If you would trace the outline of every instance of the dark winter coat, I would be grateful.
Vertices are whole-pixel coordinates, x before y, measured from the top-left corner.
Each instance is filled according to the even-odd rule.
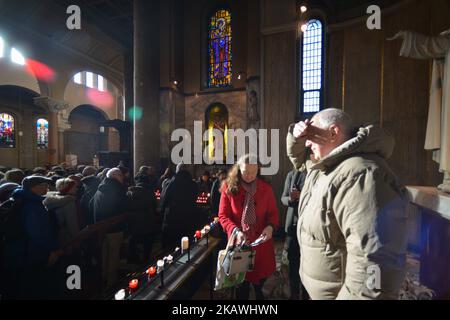
[[[88,225],[94,223],[93,211],[89,209],[89,204],[96,192],[101,181],[100,177],[92,176],[88,176],[81,180],[82,185],[81,190],[80,205],[87,223]]]
[[[212,215],[217,216],[218,216],[220,202],[221,194],[220,190],[222,181],[220,179],[216,179],[213,184],[211,190],[211,194],[210,198],[211,202],[211,211]]]
[[[170,182],[161,198],[161,210],[164,214],[163,223],[163,243],[178,241],[182,236],[192,236],[194,233],[196,228],[199,228],[203,222],[196,206],[196,202],[198,195],[198,189],[197,184],[193,181],[189,172],[180,170]]]
[[[22,201],[20,213],[27,239],[24,264],[28,266],[45,266],[47,265],[50,253],[58,249],[58,239],[55,225],[43,203],[44,197],[35,194],[30,191],[20,188],[13,192],[12,197],[16,200]]]
[[[129,206],[128,211],[130,212],[129,225],[129,230],[132,235],[142,235],[158,233],[161,229],[161,220],[156,211],[157,206],[155,194],[149,186],[138,185],[130,188],[127,194],[129,201]]]
[[[94,215],[94,222],[97,223],[104,220],[110,219],[125,213],[128,205],[125,186],[115,179],[111,178],[106,178],[100,185],[91,201],[90,205]],[[124,225],[121,225],[110,232],[124,231]]]
[[[284,190],[281,199],[282,204],[287,207],[285,226],[285,231],[288,235],[296,237],[296,227],[298,219],[298,201],[294,202],[290,202],[290,193],[293,189],[294,185],[299,192],[302,189],[305,181],[306,175],[306,171],[299,171],[295,170],[288,173],[285,182]]]

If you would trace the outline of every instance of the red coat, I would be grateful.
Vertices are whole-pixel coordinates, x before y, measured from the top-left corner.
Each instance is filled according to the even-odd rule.
[[[271,186],[262,180],[258,179],[256,192],[254,197],[256,214],[257,219],[256,224],[253,228],[254,232],[248,237],[249,243],[255,241],[261,234],[265,227],[271,224],[277,229],[279,224],[279,214],[274,194]],[[240,186],[239,192],[235,195],[222,192],[219,210],[219,220],[223,228],[229,237],[235,227],[242,229],[241,223],[246,191]],[[246,281],[253,283],[257,283],[261,280],[269,277],[274,272],[276,267],[274,245],[273,239],[270,240],[256,247],[256,252],[254,270],[247,273]],[[225,184],[223,191],[228,187]]]

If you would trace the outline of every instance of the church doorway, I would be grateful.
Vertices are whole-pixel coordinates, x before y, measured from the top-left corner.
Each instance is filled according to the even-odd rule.
[[[101,150],[108,150],[108,132],[101,124],[108,120],[102,112],[92,105],[81,105],[72,110],[68,120],[71,126],[71,129],[64,132],[64,146],[65,154],[76,155],[77,157],[77,164],[92,164],[94,156]]]

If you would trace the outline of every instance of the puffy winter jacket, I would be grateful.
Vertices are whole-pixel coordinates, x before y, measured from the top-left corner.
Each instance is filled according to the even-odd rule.
[[[404,279],[407,241],[407,222],[405,190],[389,167],[386,162],[393,152],[395,141],[378,127],[370,126],[361,129],[355,136],[334,150],[318,163],[306,162],[308,172],[299,203],[299,219],[297,229],[302,255],[300,271],[302,281],[312,299],[396,299]],[[299,168],[305,160],[305,138],[294,139],[291,125],[287,138],[287,150],[293,164]]]

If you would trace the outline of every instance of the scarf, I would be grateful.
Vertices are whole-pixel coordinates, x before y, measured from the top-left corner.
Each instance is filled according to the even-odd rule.
[[[256,192],[257,180],[250,183],[246,183],[242,181],[241,185],[246,192],[243,213],[241,222],[243,231],[248,232],[252,226],[256,224],[256,216],[254,196]]]

